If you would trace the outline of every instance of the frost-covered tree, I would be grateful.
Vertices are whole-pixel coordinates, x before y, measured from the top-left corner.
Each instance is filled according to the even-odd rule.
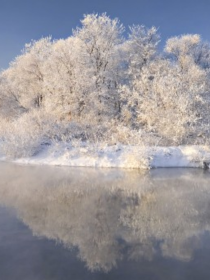
[[[22,55],[18,56],[11,64],[9,68],[5,70],[3,74],[8,83],[10,90],[16,96],[18,100],[23,106],[28,108],[35,107],[41,107],[44,99],[43,92],[43,81],[44,79],[43,66],[46,60],[50,53],[51,49],[51,37],[47,38],[44,38],[38,41],[33,41],[29,44],[26,44],[25,48]]]
[[[0,76],[0,117],[5,119],[9,119],[17,117],[22,113],[27,111],[21,104],[18,96],[15,91],[13,91],[10,83],[5,76],[3,72]]]
[[[78,60],[79,56],[76,54],[77,44],[77,40],[73,37],[69,37],[68,39],[55,41],[52,45],[51,52],[49,56],[45,62],[43,69],[44,73],[44,89],[45,100],[44,104],[46,110],[54,113],[59,117],[65,117],[70,116],[74,118],[80,114],[81,106],[80,104],[81,100],[82,91],[84,91],[85,85],[81,83],[81,79],[78,64]]]
[[[205,73],[195,65],[191,65],[187,72],[183,73],[179,65],[175,65],[167,60],[160,59],[150,63],[150,65],[142,69],[142,75],[136,85],[137,89],[136,93],[138,102],[137,111],[137,120],[147,131],[157,133],[162,137],[169,139],[175,143],[181,143],[187,135],[190,135],[194,130],[194,126],[199,118],[200,108],[203,102],[202,98],[199,94],[204,91],[205,85]]]
[[[157,55],[157,48],[160,38],[155,27],[149,29],[144,26],[135,25],[137,26],[130,27],[129,39],[125,42],[123,46],[125,65],[123,75],[124,73],[124,81],[121,86],[121,103],[126,106],[122,106],[122,116],[126,123],[131,124],[136,122],[138,102],[138,96],[140,93],[137,84],[142,77],[142,69],[147,67],[153,59],[154,60]]]
[[[120,24],[118,19],[111,20],[106,14],[99,15],[95,14],[86,15],[82,21],[82,28],[77,28],[74,32],[74,37],[78,39],[78,48],[77,50],[79,55],[78,62],[80,69],[80,73],[81,77],[76,77],[79,79],[83,79],[83,83],[85,84],[85,88],[83,89],[85,98],[84,102],[85,112],[91,111],[95,114],[99,116],[102,114],[108,115],[112,115],[117,113],[119,109],[118,106],[119,98],[117,89],[118,85],[119,54],[118,51],[122,41],[123,26]]]
[[[157,52],[157,47],[160,40],[160,37],[155,27],[153,27],[149,29],[144,26],[135,25],[131,27],[130,26],[130,31],[129,38],[126,42],[125,45],[128,57],[127,56],[128,62],[128,71],[129,79],[131,82],[133,87],[135,87],[135,82],[141,75],[141,71],[142,67],[146,65],[156,56]]]
[[[188,133],[193,133],[197,136],[209,137],[209,125],[210,118],[208,113],[210,108],[210,93],[209,78],[210,56],[210,48],[207,43],[203,43],[199,35],[195,34],[196,35],[185,35],[178,37],[170,38],[166,43],[165,51],[169,54],[172,55],[172,59],[176,62],[180,72],[180,83],[179,83],[182,87],[183,94],[186,98],[189,104],[191,104],[190,109],[186,112],[189,116],[188,127]],[[191,132],[189,128],[193,128]],[[194,120],[191,119],[193,115]]]
[[[74,122],[75,127],[80,127],[80,135],[86,135],[84,139],[102,139],[106,142],[109,137],[112,143],[120,142],[129,143],[138,144],[143,142],[136,138],[140,135],[152,143],[167,144],[204,143],[209,139],[210,131],[210,44],[202,41],[199,35],[186,35],[170,38],[167,42],[163,53],[158,48],[160,37],[155,27],[150,28],[140,25],[132,26],[127,37],[123,37],[124,28],[118,19],[112,19],[105,14],[91,14],[84,16],[81,22],[81,26],[75,29],[69,38],[52,41],[50,37],[40,39],[27,44],[22,54],[11,63],[9,68],[0,74],[0,117],[11,119],[21,117],[19,123],[24,122],[25,118],[22,114],[27,112],[27,120],[43,117],[54,122]],[[41,127],[43,122],[38,122]],[[18,128],[14,134],[18,134]]]
[[[122,98],[124,98],[124,104],[122,112],[123,121],[132,126],[145,130],[149,133],[153,133],[164,139],[163,143],[187,143],[192,136],[197,137],[207,126],[209,116],[206,117],[206,109],[209,105],[206,92],[207,90],[207,71],[198,62],[198,56],[200,40],[199,36],[195,35],[183,36],[183,38],[173,38],[168,40],[165,50],[172,56],[166,57],[157,54],[157,46],[159,38],[155,29],[140,32],[143,27],[139,27],[133,30],[134,34],[144,34],[139,37],[138,45],[135,40],[131,42],[136,47],[130,56],[134,58],[128,69],[130,74],[127,85],[122,85]],[[142,51],[137,52],[141,45],[142,42]],[[153,35],[147,37],[147,33]],[[205,123],[206,127],[200,127]],[[144,36],[147,38],[143,41]]]

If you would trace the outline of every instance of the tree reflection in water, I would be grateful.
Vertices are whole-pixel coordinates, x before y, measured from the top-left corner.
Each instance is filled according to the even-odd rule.
[[[8,166],[4,165],[1,176],[0,191],[0,204],[15,208],[18,216],[32,231],[34,235],[46,237],[60,242],[66,247],[70,249],[74,247],[78,248],[78,257],[84,261],[90,270],[99,270],[108,271],[115,267],[120,260],[125,259],[137,260],[141,259],[152,260],[157,253],[166,258],[173,258],[183,261],[190,261],[193,256],[194,250],[198,248],[201,241],[202,234],[210,230],[210,201],[209,174],[199,170],[177,171],[172,170],[152,171],[142,174],[137,171],[107,170],[37,167]]]

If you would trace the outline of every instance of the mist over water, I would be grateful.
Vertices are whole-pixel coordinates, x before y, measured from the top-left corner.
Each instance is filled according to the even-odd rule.
[[[74,279],[141,279],[210,279],[209,263],[210,259],[210,172],[196,169],[161,169],[142,172],[134,170],[56,167],[38,166],[23,166],[4,163],[0,163],[0,279],[5,280],[19,279],[23,280]]]

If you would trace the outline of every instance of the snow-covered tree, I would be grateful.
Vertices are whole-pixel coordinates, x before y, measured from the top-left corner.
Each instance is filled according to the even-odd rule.
[[[5,76],[3,72],[0,76],[0,117],[6,119],[12,119],[18,116],[22,113],[27,111],[21,104],[18,96],[15,91],[13,91],[10,83]]]
[[[123,26],[120,24],[118,19],[111,20],[106,14],[99,15],[96,14],[86,15],[82,21],[82,28],[77,28],[74,32],[74,37],[78,39],[78,48],[77,50],[79,55],[78,62],[80,69],[80,73],[81,77],[76,77],[79,79],[83,79],[83,83],[85,84],[84,93],[85,98],[84,102],[85,112],[91,111],[95,114],[99,116],[102,114],[108,115],[106,114],[112,115],[118,113],[118,104],[119,100],[117,88],[118,84],[119,54],[118,50],[122,42],[122,38]]]
[[[201,94],[205,88],[205,73],[195,65],[190,66],[187,72],[183,73],[181,68],[167,60],[160,59],[153,62],[148,66],[142,69],[142,77],[137,83],[137,93],[136,91],[138,105],[137,108],[137,118],[139,122],[146,130],[157,133],[162,137],[176,143],[181,143],[188,136],[193,133],[195,124],[196,124],[200,117],[203,100]]]
[[[125,65],[123,73],[125,77],[121,86],[121,103],[126,106],[122,106],[122,116],[124,120],[126,120],[127,124],[132,124],[136,121],[138,100],[138,96],[140,93],[137,84],[142,77],[142,69],[147,67],[153,59],[154,60],[157,55],[157,48],[160,38],[155,27],[149,29],[144,26],[135,25],[137,26],[130,27],[129,39],[125,42],[123,46]]]
[[[91,135],[100,135],[100,139],[112,138],[113,142],[129,142],[132,137],[132,143],[142,143],[137,136],[144,135],[144,139],[159,139],[161,144],[204,143],[209,139],[210,133],[209,125],[210,121],[210,44],[202,41],[199,35],[186,35],[170,38],[166,43],[165,49],[162,53],[158,48],[160,37],[155,27],[150,28],[140,25],[132,26],[127,38],[123,37],[124,28],[118,19],[112,19],[105,14],[92,14],[84,16],[81,22],[81,26],[75,29],[69,38],[52,41],[50,37],[44,38],[26,45],[23,53],[12,62],[9,68],[0,74],[0,117],[14,119],[27,112],[27,117],[22,116],[19,123],[42,116],[48,120],[52,118],[55,123],[65,120],[85,129],[89,124],[89,134],[85,130],[86,140]],[[15,133],[18,134],[18,128]]]
[[[209,82],[210,58],[210,47],[207,43],[203,43],[199,35],[195,34],[196,35],[185,35],[178,37],[170,38],[166,43],[165,51],[172,56],[173,61],[175,57],[175,64],[176,62],[180,72],[180,80],[179,85],[181,85],[183,93],[191,106],[190,105],[191,110],[186,111],[190,117],[194,116],[194,121],[189,119],[188,123],[192,125],[193,123],[193,132],[189,130],[190,125],[188,125],[188,133],[195,133],[195,137],[199,135],[204,137],[209,137],[209,125],[210,117],[208,113],[210,108],[210,86]]]
[[[86,86],[81,84],[81,79],[78,64],[78,56],[76,56],[77,40],[73,37],[69,37],[68,39],[55,41],[52,46],[50,55],[45,62],[43,69],[44,73],[44,83],[43,81],[45,100],[44,104],[46,110],[52,112],[61,118],[70,115],[74,118],[76,116],[80,114],[79,107],[81,110],[80,102],[82,90]]]
[[[29,44],[26,44],[23,54],[19,56],[13,61],[8,69],[3,72],[4,76],[7,80],[10,88],[13,93],[18,99],[21,104],[25,107],[29,108],[34,107],[41,107],[44,98],[43,93],[43,81],[44,79],[43,66],[46,60],[50,53],[51,47],[51,39],[50,37],[44,38],[38,41],[33,41]]]
[[[154,58],[157,53],[157,47],[160,40],[160,37],[155,27],[153,27],[149,29],[144,26],[135,25],[131,27],[130,26],[130,31],[129,38],[126,42],[125,45],[128,55],[128,71],[129,79],[133,82],[131,86],[135,87],[135,82],[141,75],[141,71],[142,67],[146,65]]]

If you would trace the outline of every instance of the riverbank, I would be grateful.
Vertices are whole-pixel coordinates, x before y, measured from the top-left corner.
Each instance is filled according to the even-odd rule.
[[[67,166],[84,167],[118,168],[138,168],[143,169],[169,167],[181,167],[208,168],[210,161],[210,148],[206,146],[188,146],[166,147],[145,147],[118,145],[110,146],[94,145],[72,146],[68,144],[57,143],[50,145],[44,145],[38,153],[31,157],[15,159],[8,159],[2,156],[0,160],[9,160],[17,163],[24,164],[55,165]]]

